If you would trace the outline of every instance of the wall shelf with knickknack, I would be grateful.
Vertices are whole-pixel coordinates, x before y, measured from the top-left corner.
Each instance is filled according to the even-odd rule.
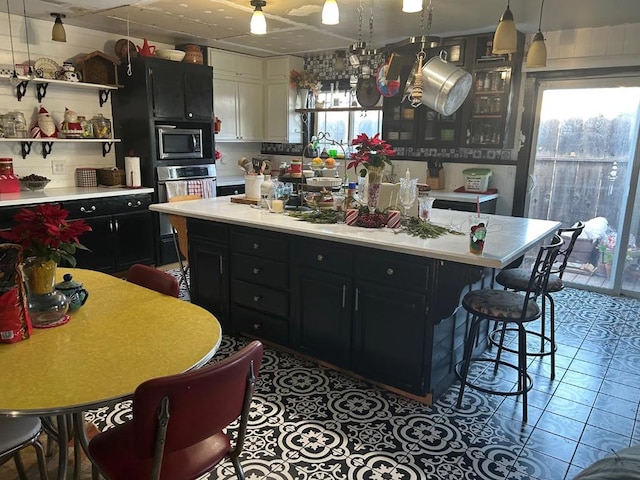
[[[21,154],[23,159],[30,154],[33,143],[42,143],[42,155],[45,159],[51,152],[53,143],[80,143],[84,144],[93,143],[98,143],[102,144],[102,153],[103,157],[110,152],[113,144],[122,141],[119,139],[69,139],[47,138],[0,138],[0,142],[15,143],[21,143]]]
[[[33,78],[19,75],[18,78],[20,82],[16,86],[16,96],[19,102],[24,97],[29,83],[35,84],[36,94],[39,102],[45,98],[49,84],[61,85],[72,88],[81,88],[98,90],[100,106],[102,107],[108,100],[109,96],[111,90],[118,90],[118,86],[78,82],[74,82],[63,80],[48,79],[35,77]],[[0,78],[5,78],[9,79],[11,75],[0,75]]]

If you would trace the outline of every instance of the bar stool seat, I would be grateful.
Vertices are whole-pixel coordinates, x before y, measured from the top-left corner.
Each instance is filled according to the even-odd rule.
[[[524,294],[508,290],[486,289],[472,291],[463,298],[462,305],[472,316],[469,333],[465,341],[463,358],[456,366],[456,373],[461,381],[456,406],[461,408],[465,387],[469,387],[482,392],[505,396],[522,395],[523,411],[523,422],[527,422],[527,393],[533,386],[532,378],[527,372],[527,352],[526,348],[527,336],[526,324],[541,317],[542,311],[536,301],[544,293],[551,269],[563,241],[556,233],[551,243],[540,248],[533,269],[529,273],[529,279]],[[476,382],[467,380],[471,364],[477,362],[493,363],[494,377],[501,365],[517,371],[517,388],[501,389],[491,384],[486,387]],[[481,324],[485,320],[503,323],[503,328],[499,330],[500,336],[496,357],[471,356],[476,345]],[[513,325],[512,329],[516,330],[518,335],[517,366],[501,359],[505,329],[508,324]]]

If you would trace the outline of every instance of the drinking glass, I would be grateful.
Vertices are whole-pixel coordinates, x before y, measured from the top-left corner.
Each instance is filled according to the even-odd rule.
[[[407,216],[409,208],[413,205],[417,197],[418,190],[417,185],[417,178],[412,179],[400,178],[400,188],[398,193],[400,202],[403,207],[404,211],[404,215]]]

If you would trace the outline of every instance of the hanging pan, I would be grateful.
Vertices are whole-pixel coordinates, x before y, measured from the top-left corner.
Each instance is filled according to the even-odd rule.
[[[376,78],[373,76],[359,77],[356,89],[356,98],[361,107],[366,109],[375,106],[380,99],[381,95],[376,84]]]
[[[439,56],[434,57],[428,60],[424,65],[422,69],[423,84],[422,103],[435,110],[443,115],[448,116],[454,113],[461,106],[468,95],[472,84],[472,78],[470,74],[464,70],[446,61],[446,51],[441,51]]]

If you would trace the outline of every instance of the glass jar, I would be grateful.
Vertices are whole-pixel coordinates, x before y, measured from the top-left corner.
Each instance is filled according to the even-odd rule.
[[[98,114],[93,117],[91,121],[92,125],[94,138],[103,139],[107,139],[111,138],[111,124],[110,120],[106,119],[102,114]]]
[[[271,179],[271,175],[264,175],[264,179],[260,187],[261,197],[260,208],[263,208],[269,210],[274,196],[274,183]]]
[[[33,326],[42,328],[57,325],[68,321],[67,313],[69,306],[69,300],[64,294],[55,290],[55,277],[57,265],[54,261],[38,257],[30,257],[25,260],[23,267],[27,289],[28,309]]]
[[[85,116],[78,116],[78,121],[81,125],[82,129],[82,138],[93,138],[93,129],[92,124],[91,122],[87,120]]]

